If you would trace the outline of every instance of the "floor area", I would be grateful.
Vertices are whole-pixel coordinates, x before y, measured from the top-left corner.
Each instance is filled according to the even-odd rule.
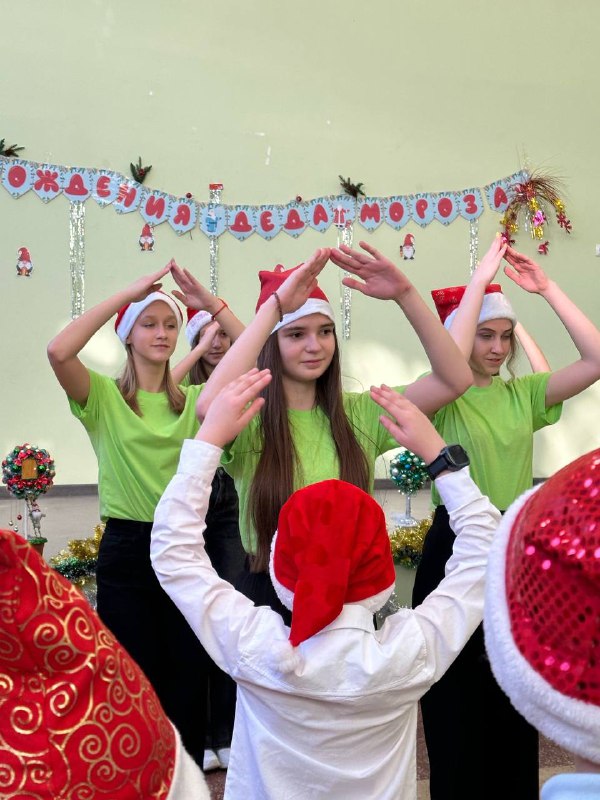
[[[74,539],[85,539],[93,535],[95,525],[99,522],[97,494],[93,490],[82,494],[65,494],[60,489],[38,499],[41,511],[45,514],[41,527],[42,533],[48,540],[43,554],[47,558],[56,555]],[[542,739],[540,746],[540,785],[555,773],[572,770],[572,762],[566,753],[548,740]],[[18,524],[20,534],[24,532],[24,519],[18,520],[17,515],[24,516],[23,502],[10,499],[2,487],[0,494],[0,527],[8,528],[10,522]],[[419,800],[429,800],[427,757],[421,725],[418,726],[417,775],[419,782]],[[388,522],[392,526],[394,514],[404,513],[406,499],[395,490],[381,490],[376,492],[376,498],[385,511]],[[397,567],[397,597],[400,605],[409,605],[412,582],[411,571],[403,567]],[[412,513],[415,518],[422,519],[429,514],[429,493],[423,490],[412,500]],[[226,772],[216,771],[207,776],[213,800],[222,800]]]

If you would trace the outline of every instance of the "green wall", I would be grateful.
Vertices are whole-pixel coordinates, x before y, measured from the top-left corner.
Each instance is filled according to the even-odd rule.
[[[276,203],[337,193],[339,172],[364,182],[368,193],[377,196],[478,187],[518,170],[524,161],[565,177],[567,211],[575,227],[571,238],[550,224],[551,251],[543,266],[598,324],[600,315],[595,244],[600,241],[594,195],[600,159],[596,143],[600,111],[597,101],[599,4],[592,2],[453,2],[273,2],[126,1],[24,0],[16,5],[2,0],[3,46],[0,52],[1,97],[0,138],[26,145],[23,158],[60,164],[108,168],[124,173],[139,154],[154,166],[147,185],[179,196],[191,191],[199,202],[208,200],[208,182],[223,181],[225,203]],[[83,429],[72,416],[46,361],[45,344],[70,318],[68,201],[61,196],[45,206],[32,192],[15,201],[0,186],[2,334],[4,346],[4,395],[0,415],[0,456],[25,439],[50,450],[57,463],[57,483],[94,483],[96,461]],[[86,302],[87,308],[144,272],[155,270],[173,256],[208,283],[208,242],[201,232],[179,238],[165,225],[156,229],[156,252],[140,254],[137,242],[142,223],[139,214],[123,215],[86,203]],[[394,305],[354,297],[351,341],[344,344],[344,368],[352,386],[409,381],[427,367],[420,345]],[[227,234],[221,238],[219,292],[248,321],[257,298],[257,268],[299,263],[315,246],[336,244],[334,229],[323,235],[310,231],[295,240],[282,233],[269,243],[255,235],[242,244]],[[446,228],[435,222],[422,231],[412,224],[406,229],[416,234],[417,258],[404,267],[421,292],[467,280],[469,224],[459,219]],[[562,422],[536,440],[536,474],[545,475],[599,443],[598,386],[567,404]],[[573,344],[543,301],[502,280],[522,320],[543,346],[554,368],[575,358]],[[94,338],[84,354],[88,366],[117,374],[123,351],[108,326]],[[385,226],[372,235],[359,232],[355,232],[398,260],[403,235]],[[27,245],[36,268],[31,279],[15,278],[16,250]],[[481,251],[497,229],[498,216],[487,210],[480,222]],[[340,295],[337,268],[329,264],[321,282],[335,303]],[[535,244],[522,232],[517,245],[534,254]]]

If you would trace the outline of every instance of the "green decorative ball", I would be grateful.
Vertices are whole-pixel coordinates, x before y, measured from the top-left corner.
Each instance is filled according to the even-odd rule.
[[[393,458],[390,463],[390,476],[403,494],[412,495],[419,491],[424,485],[427,479],[427,474],[424,461],[418,456],[405,448]]]

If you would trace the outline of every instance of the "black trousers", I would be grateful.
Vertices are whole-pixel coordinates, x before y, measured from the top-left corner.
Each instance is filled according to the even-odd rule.
[[[99,616],[142,669],[152,684],[167,715],[180,733],[184,746],[202,769],[204,750],[206,718],[207,680],[209,660],[201,644],[181,613],[161,587],[150,563],[150,536],[152,523],[109,518],[100,544],[97,569],[97,606]]]
[[[219,467],[213,480],[211,496],[206,520],[205,545],[207,553],[215,570],[219,576],[234,585],[239,574],[243,571],[246,555],[241,542],[239,527],[239,503],[233,480],[223,469]],[[236,704],[236,683],[209,659],[208,686],[208,703],[206,747],[212,749],[228,748],[231,744]]]
[[[494,679],[484,645],[483,628],[481,624],[448,671],[422,698],[421,707],[430,767],[430,795],[432,800],[477,800],[494,797],[509,797],[513,800],[539,800],[539,761],[537,732],[513,707]],[[436,588],[443,578],[446,563],[451,554],[455,536],[450,527],[446,509],[442,506],[436,509],[432,525],[425,539],[422,558],[417,570],[413,593],[413,607],[419,604]]]

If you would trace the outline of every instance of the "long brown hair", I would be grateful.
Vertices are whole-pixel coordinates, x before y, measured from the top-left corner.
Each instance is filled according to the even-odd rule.
[[[270,368],[273,378],[262,394],[266,398],[260,414],[261,455],[249,491],[248,516],[256,531],[256,553],[251,569],[256,572],[265,571],[268,567],[271,541],[277,527],[280,509],[294,491],[294,476],[302,483],[302,466],[298,461],[289,425],[283,380],[283,367],[276,333],[272,333],[259,355],[257,366],[261,369]],[[347,482],[354,484],[366,491],[370,489],[370,472],[367,458],[354,433],[344,410],[338,342],[336,337],[334,353],[329,367],[316,383],[315,407],[321,408],[329,420],[339,462],[339,477]]]
[[[138,384],[138,380],[130,345],[126,344],[127,360],[123,370],[117,381],[118,388],[128,406],[139,416],[142,417],[137,398]],[[177,414],[181,414],[185,405],[185,395],[174,382],[170,370],[169,361],[166,362],[162,390],[166,392],[169,404],[171,410]]]
[[[189,381],[191,385],[199,385],[207,382],[210,376],[207,366],[201,356],[189,370]],[[192,349],[198,345],[201,331],[194,337],[191,347]]]

